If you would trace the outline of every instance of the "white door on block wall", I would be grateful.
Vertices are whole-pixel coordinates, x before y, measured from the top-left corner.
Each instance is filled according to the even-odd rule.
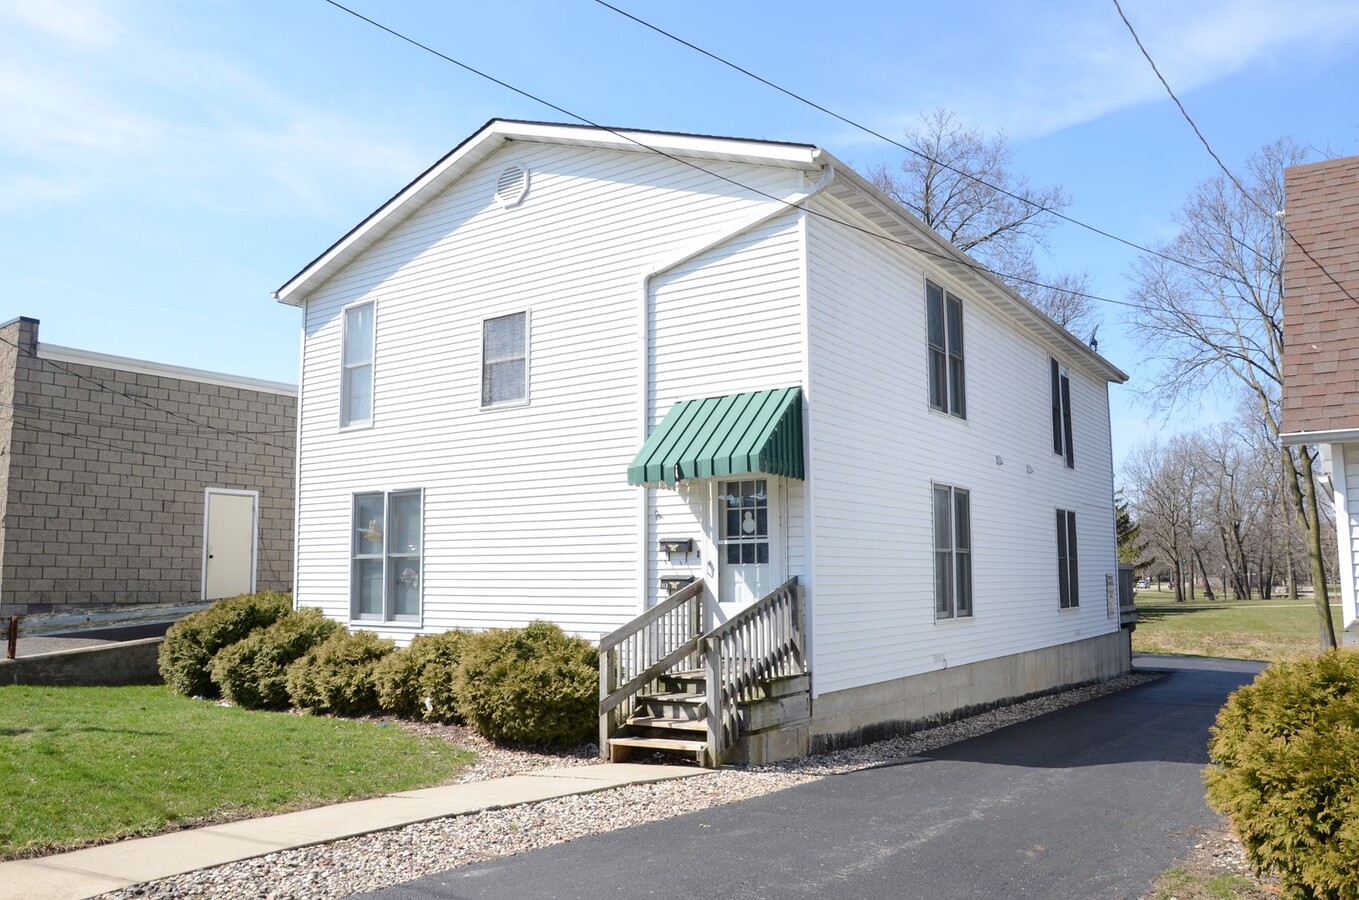
[[[716,481],[713,505],[716,521],[718,584],[717,589],[718,619],[724,621],[777,588],[783,581],[781,506],[779,499],[780,481],[767,478],[744,478]]]
[[[258,496],[257,492],[222,489],[207,489],[205,496],[203,581],[203,599],[212,600],[253,592],[255,588],[256,566],[256,529]]]

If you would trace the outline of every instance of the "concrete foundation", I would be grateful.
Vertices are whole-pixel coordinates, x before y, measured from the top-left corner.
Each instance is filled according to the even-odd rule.
[[[144,639],[54,652],[0,661],[0,684],[64,686],[113,686],[160,683],[158,655],[163,636]]]
[[[1123,629],[1093,638],[822,695],[812,700],[808,750],[813,754],[888,738],[1020,698],[1048,693],[1073,685],[1104,680],[1129,672],[1131,663],[1129,633]]]

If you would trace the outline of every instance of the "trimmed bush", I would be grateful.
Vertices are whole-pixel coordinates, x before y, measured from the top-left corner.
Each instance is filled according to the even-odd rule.
[[[456,707],[454,677],[461,655],[462,645],[469,636],[468,632],[453,630],[441,634],[416,636],[409,646],[398,650],[378,662],[375,671],[378,699],[382,708],[404,718],[443,722],[461,722],[462,718]]]
[[[1219,714],[1208,749],[1215,765],[1205,772],[1209,803],[1230,819],[1247,852],[1250,863],[1258,872],[1278,875],[1285,897],[1312,900],[1356,900],[1359,896],[1359,732],[1359,652],[1340,650],[1314,657],[1272,664],[1250,685],[1235,691]]]
[[[228,700],[241,707],[263,709],[284,709],[290,704],[287,688],[287,667],[314,647],[343,629],[342,625],[323,616],[318,608],[306,608],[285,616],[266,628],[254,631],[246,638],[219,651],[213,660],[210,673],[213,681]]]
[[[188,696],[217,697],[217,689],[210,678],[210,668],[213,658],[218,651],[247,637],[252,631],[269,626],[292,611],[292,595],[275,592],[262,592],[224,599],[205,610],[187,616],[171,626],[160,649],[158,660],[161,677],[173,691]]]
[[[598,652],[592,641],[567,636],[558,626],[538,620],[521,629],[495,630],[468,636],[461,649],[462,657],[455,676],[456,703],[464,719],[487,738],[523,743],[569,745],[585,741],[597,733],[598,687]]]
[[[287,677],[288,696],[294,705],[307,712],[340,716],[355,716],[373,713],[379,710],[374,674],[375,663],[394,651],[394,643],[371,632],[362,630],[354,632],[340,631],[314,647],[289,667]]]

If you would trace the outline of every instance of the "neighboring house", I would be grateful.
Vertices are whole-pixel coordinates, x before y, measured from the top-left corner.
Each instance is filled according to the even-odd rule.
[[[733,639],[726,662],[766,652],[799,677],[796,722],[784,718],[779,754],[845,743],[913,721],[1128,670],[1129,650],[1113,585],[1117,568],[1107,384],[1126,377],[825,151],[801,144],[492,120],[282,286],[276,298],[305,310],[300,412],[297,598],[339,621],[404,641],[422,632],[521,625],[541,617],[588,637],[628,629],[604,642],[606,697],[656,673],[635,661],[717,664],[672,642],[698,625],[673,619],[668,594],[704,601],[704,627],[746,627],[753,602],[777,593],[797,635],[770,650],[754,632]]]
[[[138,604],[185,604],[259,589],[288,590],[291,584],[296,390],[293,386],[158,364],[38,343],[38,320],[22,317],[0,326],[0,570],[0,615],[8,616]]]
[[[1284,367],[1282,440],[1285,444],[1315,446],[1320,450],[1319,470],[1332,491],[1339,550],[1339,575],[1346,644],[1359,645],[1359,449],[1359,157],[1349,157],[1285,169],[1285,223],[1294,240],[1287,241],[1284,266]]]

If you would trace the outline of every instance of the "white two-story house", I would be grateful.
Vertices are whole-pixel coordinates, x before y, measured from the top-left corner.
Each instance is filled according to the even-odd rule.
[[[703,604],[698,630],[717,628],[781,586],[796,584],[797,653],[807,695],[793,721],[792,753],[835,745],[962,709],[1127,671],[1130,660],[1113,587],[1117,566],[1107,385],[1127,377],[825,151],[805,144],[492,120],[281,286],[276,298],[304,310],[299,422],[296,599],[342,622],[404,641],[421,632],[513,626],[544,618],[591,638],[612,633],[678,591]]]

